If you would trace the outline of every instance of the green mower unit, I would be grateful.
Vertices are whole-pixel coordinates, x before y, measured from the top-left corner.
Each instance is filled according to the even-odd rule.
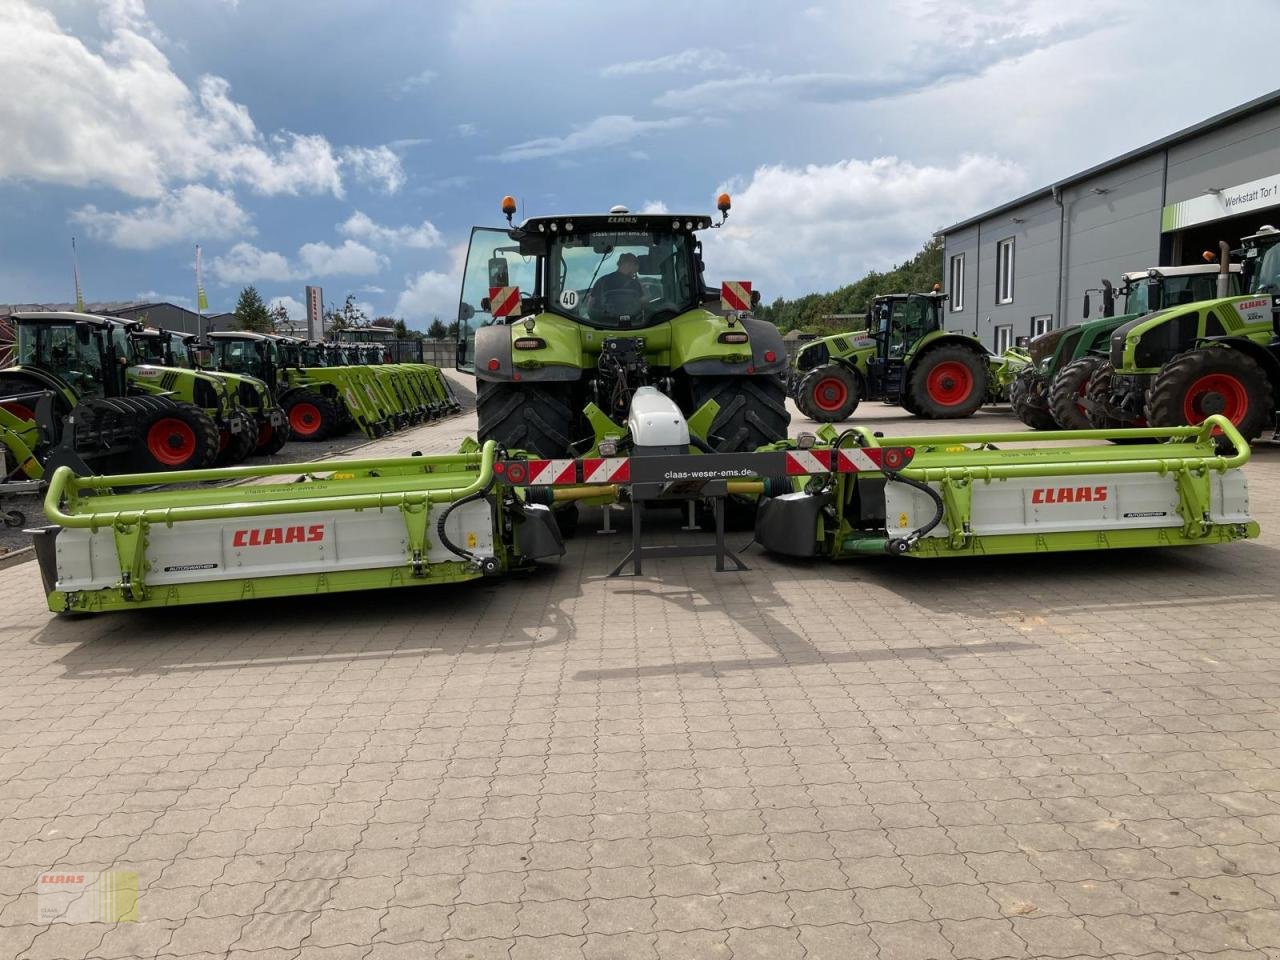
[[[79,476],[65,466],[54,472],[44,509],[54,525],[35,532],[35,547],[51,611],[84,613],[457,582],[501,575],[565,553],[551,506],[582,501],[631,503],[633,524],[632,561],[638,574],[641,558],[709,554],[745,567],[724,549],[721,505],[731,495],[759,496],[754,540],[775,554],[837,560],[871,555],[934,558],[1219,544],[1257,536],[1241,468],[1250,450],[1231,422],[1215,415],[1199,426],[1141,430],[1151,445],[1107,447],[1108,431],[881,438],[862,428],[781,441],[754,452],[698,452],[673,400],[647,385],[638,389],[630,418],[633,444],[628,455],[546,459],[505,451],[493,439],[454,455],[226,468],[169,475]],[[648,504],[710,497],[718,504],[716,545],[644,547],[640,521]],[[274,481],[226,489],[205,482],[252,479]],[[1064,446],[1019,449],[1041,438]]]
[[[1280,399],[1280,231],[1268,225],[1243,240],[1243,248],[1231,253],[1243,259],[1241,278],[1248,293],[1231,297],[1225,243],[1216,298],[1175,305],[1166,304],[1118,327],[1110,338],[1108,363],[1099,367],[1088,383],[1085,402],[1091,421],[1099,426],[1196,424],[1217,413],[1232,421],[1247,440],[1258,438],[1266,428],[1274,428]]]
[[[171,383],[157,369],[137,364],[129,332],[135,322],[75,312],[36,312],[14,314],[10,319],[17,329],[16,364],[0,371],[0,424],[10,455],[29,479],[41,479],[57,464],[68,464],[80,471],[102,473],[126,470],[176,470],[205,468],[215,462],[219,449],[218,425],[201,406],[220,407],[220,384],[205,382],[190,371],[172,371]]]
[[[1046,332],[1029,342],[1030,363],[1020,371],[1010,387],[1009,397],[1013,413],[1025,424],[1039,430],[1066,429],[1088,429],[1093,426],[1086,404],[1087,387],[1094,374],[1107,364],[1111,335],[1120,327],[1164,305],[1184,304],[1214,298],[1221,267],[1213,263],[1182,266],[1163,266],[1123,274],[1119,291],[1105,278],[1100,287],[1084,292],[1083,323]],[[1232,296],[1240,293],[1241,266],[1232,263],[1227,288]],[[1092,293],[1101,298],[1101,317],[1090,320]],[[1116,314],[1117,298],[1123,297],[1122,313]]]
[[[721,291],[705,288],[700,232],[718,225],[702,214],[637,214],[616,206],[607,214],[540,216],[503,229],[474,227],[470,241],[459,310],[458,370],[476,375],[479,438],[546,457],[587,455],[622,436],[632,397],[641,387],[652,387],[674,400],[698,442],[710,452],[750,451],[785,437],[789,421],[782,378],[787,350],[775,326],[733,310],[723,317],[707,307],[721,302]],[[502,203],[509,225],[517,207],[509,196]],[[719,210],[727,217],[731,200],[726,193],[718,198]]]
[[[893,294],[876,297],[868,312],[866,329],[810,341],[795,355],[795,404],[808,418],[821,422],[840,422],[851,416],[862,400],[881,401],[902,406],[914,415],[931,419],[971,417],[983,403],[1006,399],[1008,385],[1026,360],[1024,354],[1012,353],[999,357],[990,354],[976,338],[944,330],[943,312],[948,296],[937,291],[926,294]]]

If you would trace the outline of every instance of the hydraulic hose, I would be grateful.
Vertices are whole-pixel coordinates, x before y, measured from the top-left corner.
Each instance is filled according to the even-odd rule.
[[[935,510],[933,517],[926,523],[912,531],[907,536],[899,538],[888,537],[885,544],[885,552],[896,555],[901,555],[909,552],[916,542],[933,530],[943,519],[945,510],[943,498],[929,484],[905,477],[896,472],[884,470],[887,481],[902,483],[925,493],[934,502]]]
[[[471,494],[449,504],[441,513],[437,522],[437,535],[440,542],[448,551],[474,564],[487,576],[498,572],[498,562],[496,557],[482,557],[454,543],[449,537],[446,531],[446,524],[449,517],[454,510],[465,504],[486,498],[496,483],[496,473],[491,473],[486,484]],[[499,447],[495,455],[496,460],[506,459],[507,453],[505,447]]]

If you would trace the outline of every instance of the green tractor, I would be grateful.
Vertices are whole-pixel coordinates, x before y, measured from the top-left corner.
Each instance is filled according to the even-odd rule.
[[[1086,405],[1086,392],[1092,376],[1107,364],[1110,337],[1117,328],[1162,306],[1214,298],[1221,267],[1214,263],[1182,266],[1163,266],[1124,274],[1118,291],[1106,278],[1099,287],[1084,292],[1084,323],[1047,332],[1033,339],[1028,347],[1032,362],[1019,373],[1010,388],[1010,403],[1016,417],[1035,429],[1089,429],[1092,425]],[[1233,295],[1240,293],[1240,265],[1230,265],[1229,290]],[[1100,294],[1102,317],[1090,320],[1091,294]],[[1123,297],[1122,313],[1116,314],[1117,298]]]
[[[198,368],[192,353],[197,336],[138,325],[131,326],[129,332],[138,365],[129,369],[135,388],[147,392],[171,390],[202,408],[217,424],[219,432],[219,465],[237,464],[254,454],[270,455],[279,451],[289,437],[282,412],[273,403],[265,383],[252,377]]]
[[[128,332],[135,322],[75,312],[34,312],[13,314],[9,320],[16,328],[16,363],[0,371],[0,427],[11,456],[28,479],[40,479],[61,463],[98,473],[200,469],[215,464],[219,450],[218,426],[202,407],[219,405],[216,386],[184,372],[167,385],[163,377],[151,378],[145,365],[139,367]]]
[[[749,451],[786,437],[789,420],[782,377],[786,366],[785,344],[773,324],[732,311],[721,317],[708,306],[721,303],[721,292],[704,286],[701,231],[714,227],[709,216],[688,214],[637,214],[616,206],[606,214],[543,216],[513,224],[514,200],[503,199],[509,229],[474,228],[471,235],[459,309],[458,370],[476,375],[479,438],[548,458],[592,454],[626,445],[629,431],[625,424],[636,392],[653,387],[687,418],[692,445],[705,452]],[[723,223],[730,206],[728,195],[718,197]]]
[[[1195,425],[1214,414],[1222,414],[1234,424],[1247,441],[1258,437],[1266,428],[1274,426],[1280,391],[1280,230],[1268,225],[1243,240],[1243,248],[1232,253],[1243,258],[1242,279],[1247,293],[1230,297],[1225,250],[1216,298],[1165,306],[1121,325],[1111,336],[1109,363],[1100,367],[1088,383],[1087,398],[1091,421],[1097,427]]]
[[[795,402],[800,411],[814,421],[835,422],[849,418],[862,400],[878,400],[902,406],[914,415],[931,419],[971,417],[984,402],[998,402],[1017,368],[1025,361],[1015,356],[993,357],[976,338],[944,330],[943,313],[947,295],[936,291],[929,293],[890,294],[876,297],[868,311],[866,329],[807,342],[796,355]]]

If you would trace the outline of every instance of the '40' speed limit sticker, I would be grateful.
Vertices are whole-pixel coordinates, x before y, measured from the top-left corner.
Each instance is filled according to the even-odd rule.
[[[566,309],[574,309],[578,305],[579,299],[579,293],[575,290],[570,289],[562,291],[559,297],[559,302],[562,307]]]

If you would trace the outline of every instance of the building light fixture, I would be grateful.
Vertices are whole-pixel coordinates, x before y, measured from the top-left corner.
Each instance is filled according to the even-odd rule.
[[[1105,195],[1111,192],[1109,188],[1099,187],[1094,187],[1091,192],[1097,195]]]

